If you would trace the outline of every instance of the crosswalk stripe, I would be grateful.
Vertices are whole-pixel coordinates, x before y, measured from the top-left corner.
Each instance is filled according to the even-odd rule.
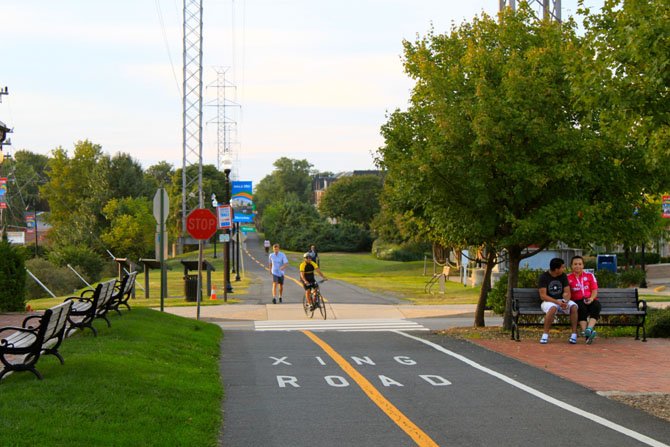
[[[390,319],[382,320],[377,319],[373,320],[315,320],[267,321],[254,321],[255,331],[284,331],[317,330],[331,330],[352,332],[359,331],[363,332],[397,330],[426,331],[430,330],[420,324],[412,321],[399,319]]]

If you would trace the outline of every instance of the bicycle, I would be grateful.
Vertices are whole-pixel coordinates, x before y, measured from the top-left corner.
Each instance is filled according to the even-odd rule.
[[[303,295],[303,308],[306,315],[310,318],[312,318],[315,310],[318,308],[324,320],[328,319],[327,318],[327,313],[326,304],[324,299],[320,292],[319,285],[327,280],[323,280],[314,282],[314,287],[310,289],[311,296],[312,298],[313,306],[310,306],[307,300],[306,296]]]

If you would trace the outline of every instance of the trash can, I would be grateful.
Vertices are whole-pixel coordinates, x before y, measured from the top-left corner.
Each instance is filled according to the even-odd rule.
[[[184,294],[187,301],[197,301],[197,293],[198,279],[198,275],[184,275]]]
[[[609,271],[617,274],[617,256],[612,254],[607,254],[603,255],[597,255],[597,271],[604,270]]]

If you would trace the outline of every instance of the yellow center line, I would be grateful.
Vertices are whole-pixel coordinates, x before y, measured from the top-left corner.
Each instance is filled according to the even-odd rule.
[[[310,331],[301,331],[308,337],[325,351],[340,367],[346,373],[354,380],[368,397],[394,422],[421,447],[428,447],[439,446],[432,439],[380,393],[376,388],[345,359],[329,345]]]

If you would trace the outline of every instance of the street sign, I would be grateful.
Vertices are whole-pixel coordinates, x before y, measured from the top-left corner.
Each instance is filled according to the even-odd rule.
[[[153,215],[158,223],[161,223],[161,217],[163,223],[165,222],[169,213],[169,200],[167,192],[164,188],[158,188],[154,196],[153,201]],[[161,215],[161,196],[163,200],[162,217]]]
[[[187,232],[194,238],[200,240],[205,240],[211,238],[217,230],[217,220],[215,215],[210,210],[201,208],[192,211],[187,217],[186,222]]]
[[[228,229],[232,228],[232,221],[233,219],[232,214],[232,210],[230,205],[221,205],[217,207],[218,227],[220,229]]]
[[[251,225],[241,225],[240,230],[244,233],[252,232],[256,232],[256,230],[255,226]]]

